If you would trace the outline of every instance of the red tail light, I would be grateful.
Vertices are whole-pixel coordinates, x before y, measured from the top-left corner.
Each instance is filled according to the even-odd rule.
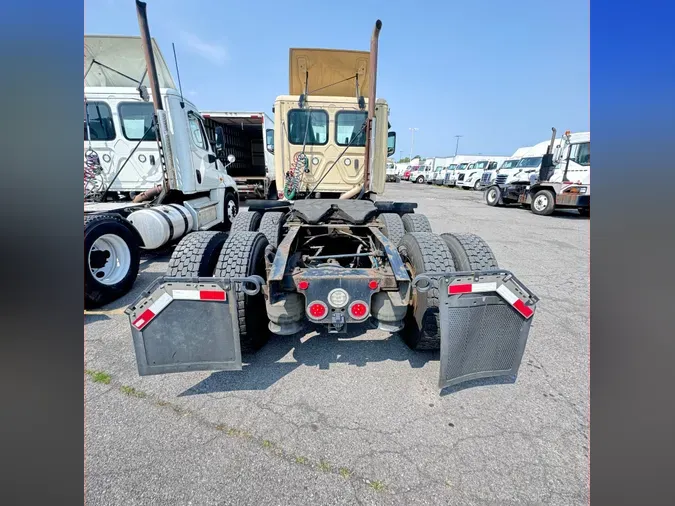
[[[315,301],[310,304],[307,309],[307,312],[310,318],[317,320],[321,320],[327,315],[328,309],[325,303],[319,301]]]
[[[374,290],[378,288],[379,286],[379,284],[377,280],[371,280],[368,285],[371,290]]]
[[[302,280],[298,282],[298,286],[297,284],[299,290],[307,290],[309,287],[309,282],[306,280]]]
[[[354,301],[349,307],[349,313],[352,318],[358,320],[362,320],[368,316],[368,306],[365,302],[359,301]]]

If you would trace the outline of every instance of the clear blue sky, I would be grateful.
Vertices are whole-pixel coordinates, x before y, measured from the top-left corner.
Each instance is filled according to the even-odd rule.
[[[379,49],[378,96],[387,100],[391,108],[390,123],[398,135],[396,158],[410,154],[410,127],[417,127],[413,153],[428,157],[455,154],[455,134],[461,134],[459,153],[509,155],[522,145],[531,145],[550,138],[550,129],[581,131],[590,130],[590,33],[588,0],[557,2],[542,0],[436,0],[432,1],[366,0],[311,1],[279,0],[147,0],[150,28],[174,74],[171,42],[176,44],[184,93],[202,110],[262,110],[270,114],[275,96],[288,93],[288,51],[290,47],[314,47],[367,50],[374,22],[379,18],[383,23]],[[85,34],[139,35],[133,0],[85,0]]]

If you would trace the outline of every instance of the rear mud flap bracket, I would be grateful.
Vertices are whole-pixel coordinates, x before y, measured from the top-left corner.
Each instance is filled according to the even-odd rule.
[[[237,315],[236,291],[241,290],[251,295],[258,293],[263,283],[262,277],[254,276],[245,278],[185,278],[161,277],[154,281],[140,297],[124,311],[129,318],[138,370],[140,376],[180,372],[214,370],[242,370],[242,364]]]
[[[417,290],[424,292],[430,288],[432,278],[438,280],[441,351],[439,388],[446,388],[477,379],[516,376],[523,356],[538,298],[521,283],[508,270],[443,273],[425,273],[419,275],[412,281]]]

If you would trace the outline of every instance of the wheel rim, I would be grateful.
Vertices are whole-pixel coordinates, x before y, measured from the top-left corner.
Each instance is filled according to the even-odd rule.
[[[538,211],[544,211],[548,205],[548,198],[545,194],[541,194],[536,197],[533,203],[533,207]]]
[[[129,248],[125,241],[119,236],[112,234],[104,234],[93,243],[88,253],[88,267],[93,277],[100,283],[106,285],[113,285],[122,281],[129,271],[131,263],[131,253]]]
[[[495,202],[497,198],[497,192],[493,187],[488,193],[488,201],[491,202]]]
[[[474,185],[474,189],[477,190],[479,189],[480,185],[480,181],[476,181]]]
[[[233,220],[235,217],[237,213],[236,205],[234,201],[230,200],[227,205],[227,215],[229,219],[229,220]]]

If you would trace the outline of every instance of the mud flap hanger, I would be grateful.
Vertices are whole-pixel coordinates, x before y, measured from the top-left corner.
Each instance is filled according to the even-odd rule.
[[[421,293],[437,287],[439,294],[439,317],[441,345],[441,359],[439,387],[444,388],[480,378],[516,377],[521,362],[533,318],[539,298],[520,282],[511,272],[504,270],[488,270],[469,272],[429,272],[420,274],[413,279],[412,286]]]
[[[212,370],[238,370],[242,369],[237,308],[237,291],[253,296],[261,291],[264,281],[260,276],[227,278],[191,278],[161,277],[155,280],[125,311],[129,318],[138,369],[140,376],[178,372]]]

